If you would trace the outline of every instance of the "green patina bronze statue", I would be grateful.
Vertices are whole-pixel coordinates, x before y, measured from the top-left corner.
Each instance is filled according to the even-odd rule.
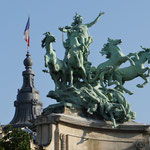
[[[143,50],[136,53],[129,53],[126,57],[123,53],[121,49],[118,45],[123,42],[119,39],[109,39],[100,52],[102,56],[105,55],[108,60],[104,62],[99,64],[97,67],[93,66],[91,62],[89,62],[88,57],[90,53],[90,46],[93,40],[91,36],[88,33],[88,28],[94,25],[98,20],[104,13],[102,11],[98,16],[93,22],[86,24],[82,24],[82,17],[76,13],[74,20],[71,26],[59,27],[59,29],[62,33],[67,32],[67,39],[65,40],[63,39],[63,45],[65,49],[65,55],[63,60],[58,59],[52,45],[56,40],[56,39],[50,32],[46,32],[43,40],[42,41],[42,48],[46,48],[45,61],[45,66],[49,69],[42,71],[49,73],[54,81],[55,85],[55,91],[50,91],[47,96],[57,100],[57,101],[75,108],[80,108],[84,110],[89,116],[94,117],[108,121],[112,121],[113,125],[112,127],[117,127],[116,121],[122,123],[128,121],[135,118],[135,113],[131,111],[130,106],[124,95],[124,91],[129,94],[134,94],[123,86],[125,82],[133,79],[139,76],[146,81],[142,84],[138,84],[137,87],[141,88],[145,86],[146,83],[148,83],[148,78],[150,75],[150,67],[144,67],[144,65],[147,61],[150,62],[150,49],[141,47]],[[121,65],[127,61],[131,62],[129,67],[120,68]],[[109,87],[109,86],[115,85],[115,88]]]

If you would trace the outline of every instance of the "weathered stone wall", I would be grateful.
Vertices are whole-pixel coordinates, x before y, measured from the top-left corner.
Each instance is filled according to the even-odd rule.
[[[60,114],[51,114],[46,116],[42,116],[38,118],[34,121],[34,125],[36,126],[37,132],[37,143],[43,147],[43,149],[48,150],[148,150],[150,149],[149,144],[149,126],[147,125],[140,124],[133,122],[129,122],[122,124],[118,124],[120,125],[116,128],[112,128],[111,123],[112,122],[108,122],[93,120],[87,120],[87,119],[75,116]]]

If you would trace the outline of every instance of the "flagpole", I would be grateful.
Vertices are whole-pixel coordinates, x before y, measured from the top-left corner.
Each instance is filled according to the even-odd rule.
[[[27,53],[29,53],[29,46],[27,44]]]

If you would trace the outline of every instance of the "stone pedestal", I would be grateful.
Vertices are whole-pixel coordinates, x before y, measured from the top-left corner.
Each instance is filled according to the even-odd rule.
[[[101,120],[88,119],[78,116],[78,112],[71,112],[74,111],[64,106],[64,113],[53,113],[47,114],[40,116],[35,120],[34,119],[34,124],[36,128],[37,133],[37,137],[36,141],[39,146],[44,147],[40,149],[49,150],[150,150],[149,140],[150,130],[149,125],[146,125],[133,122],[127,122],[123,124],[118,124],[117,128],[112,128],[112,123]]]

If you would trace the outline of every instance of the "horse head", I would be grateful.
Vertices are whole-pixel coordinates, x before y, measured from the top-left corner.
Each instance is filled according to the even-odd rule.
[[[108,38],[108,43],[115,46],[122,43],[122,40],[120,39],[112,39]]]
[[[147,48],[140,46],[144,51],[143,52],[145,56],[148,61],[148,64],[150,64],[150,48]]]
[[[110,55],[109,50],[109,43],[105,44],[104,45],[100,52],[100,53],[103,55],[101,56],[106,55],[106,58],[109,58],[109,53]]]
[[[101,56],[106,55],[106,58],[110,58],[112,53],[112,50],[120,50],[118,46],[117,45],[121,43],[122,43],[121,39],[112,39],[108,38],[108,40],[107,44],[104,44],[104,46],[101,51],[100,53],[103,55]]]
[[[56,42],[56,38],[49,32],[47,32],[42,35],[45,35],[45,37],[42,41],[42,48],[44,48],[48,42],[48,44],[49,44],[53,42]]]

